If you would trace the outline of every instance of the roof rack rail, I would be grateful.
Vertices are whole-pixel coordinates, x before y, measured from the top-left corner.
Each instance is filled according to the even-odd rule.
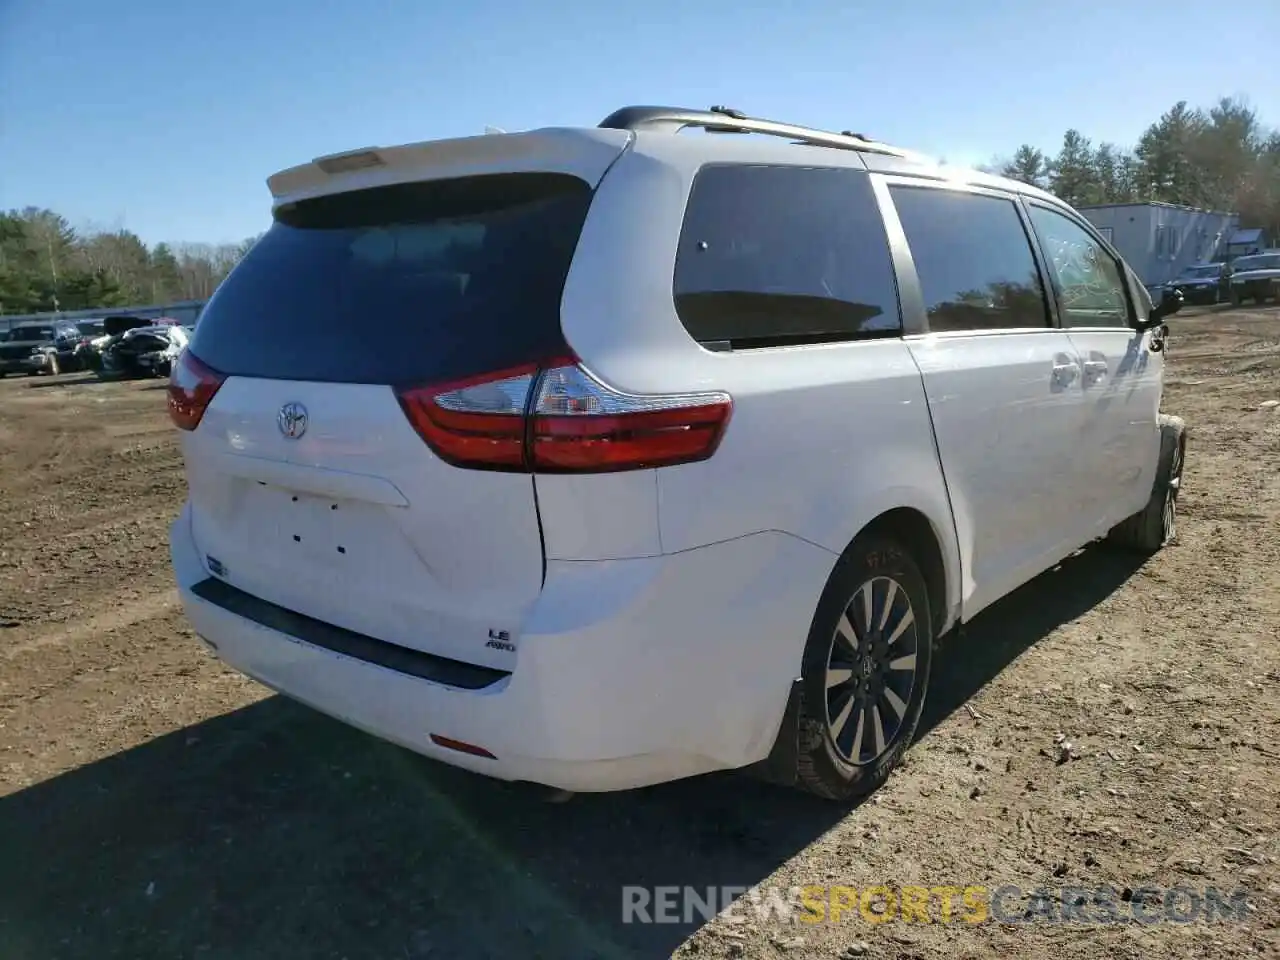
[[[758,118],[749,117],[740,111],[723,106],[713,106],[707,111],[676,107],[650,106],[626,106],[612,113],[599,124],[600,128],[628,130],[669,130],[674,133],[688,127],[698,127],[710,133],[754,133],[786,138],[800,144],[831,147],[910,159],[923,159],[918,154],[869,139],[865,136],[847,131],[836,133]]]

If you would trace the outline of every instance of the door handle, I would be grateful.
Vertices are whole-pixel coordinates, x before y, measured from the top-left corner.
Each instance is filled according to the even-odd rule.
[[[1068,385],[1074,382],[1079,371],[1079,366],[1073,362],[1060,362],[1054,364],[1052,369],[1054,382],[1064,385]]]
[[[1105,378],[1108,371],[1108,366],[1106,360],[1090,360],[1085,362],[1084,366],[1086,381],[1091,382],[1096,382]]]

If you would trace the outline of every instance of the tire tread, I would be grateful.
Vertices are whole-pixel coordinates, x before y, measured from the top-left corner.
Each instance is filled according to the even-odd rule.
[[[1186,426],[1183,418],[1161,413],[1158,420],[1160,433],[1159,457],[1155,479],[1146,505],[1139,511],[1117,524],[1107,535],[1108,542],[1123,549],[1152,554],[1164,547],[1171,540],[1164,529],[1163,513],[1164,495],[1175,453],[1181,447],[1183,451],[1183,469],[1185,465]]]

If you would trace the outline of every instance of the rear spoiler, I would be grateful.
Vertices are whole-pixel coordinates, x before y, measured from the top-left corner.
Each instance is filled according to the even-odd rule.
[[[555,172],[576,175],[595,187],[614,160],[629,143],[634,135],[627,131],[586,128],[548,128],[521,133],[483,135],[386,147],[371,147],[324,156],[274,174],[266,180],[273,197],[273,209],[313,197],[418,180],[509,172]]]

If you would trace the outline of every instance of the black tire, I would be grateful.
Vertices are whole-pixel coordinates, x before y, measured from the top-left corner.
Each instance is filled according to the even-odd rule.
[[[1153,555],[1176,538],[1176,505],[1181,486],[1185,457],[1187,434],[1185,422],[1180,418],[1160,413],[1159,417],[1160,439],[1159,459],[1153,488],[1145,507],[1116,526],[1108,534],[1107,541],[1121,548]]]
[[[804,652],[799,727],[798,786],[823,798],[846,802],[857,801],[875,791],[899,762],[915,736],[925,700],[935,637],[930,600],[924,577],[908,550],[890,536],[876,534],[860,536],[837,564],[819,601]],[[871,591],[872,629],[867,629],[864,601],[868,587]],[[849,678],[833,686],[828,681],[847,672]],[[884,746],[877,750],[876,729]],[[852,643],[843,641],[852,629]],[[911,668],[902,666],[911,657]]]

